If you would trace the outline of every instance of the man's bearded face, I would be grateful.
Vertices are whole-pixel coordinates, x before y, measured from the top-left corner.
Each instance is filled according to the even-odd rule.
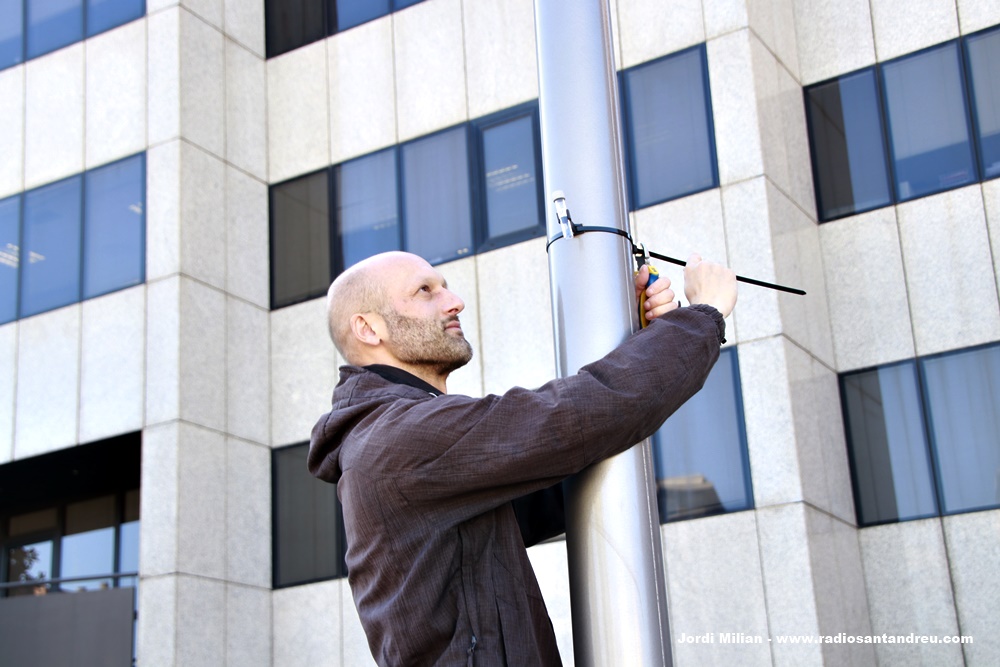
[[[381,313],[387,325],[391,348],[400,361],[414,365],[426,366],[441,374],[447,374],[462,367],[470,361],[473,354],[471,345],[465,338],[460,328],[449,327],[450,324],[458,322],[458,316],[429,319],[405,316],[395,312]]]

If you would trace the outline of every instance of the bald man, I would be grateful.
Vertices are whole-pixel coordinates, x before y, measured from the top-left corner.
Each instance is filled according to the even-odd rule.
[[[725,331],[724,319],[736,304],[736,281],[732,271],[692,255],[685,270],[685,294],[691,306],[680,308],[665,276],[650,286],[644,304],[650,326],[625,340],[618,348],[571,377],[555,380],[533,391],[517,387],[503,394],[478,398],[447,394],[447,376],[472,358],[459,318],[464,306],[438,271],[416,255],[394,252],[372,257],[344,272],[329,288],[328,305],[330,335],[347,365],[342,367],[331,410],[314,426],[308,461],[311,474],[337,485],[346,525],[348,578],[373,657],[381,665],[561,665],[555,638],[512,506],[513,500],[546,488],[596,462],[620,452],[654,433],[672,412],[700,389],[719,354]],[[646,287],[649,272],[644,268],[636,277],[637,295]]]

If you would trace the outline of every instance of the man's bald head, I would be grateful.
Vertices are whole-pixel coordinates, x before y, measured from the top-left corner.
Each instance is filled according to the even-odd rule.
[[[350,363],[355,363],[354,340],[351,328],[351,316],[361,313],[373,313],[384,314],[389,310],[388,287],[389,279],[404,265],[418,264],[428,266],[427,262],[417,255],[400,251],[391,251],[372,256],[354,265],[339,275],[328,290],[328,323],[330,335],[341,356]]]

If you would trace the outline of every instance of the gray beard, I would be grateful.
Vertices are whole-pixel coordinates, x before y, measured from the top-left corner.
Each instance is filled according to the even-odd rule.
[[[427,320],[405,316],[392,312],[380,313],[386,322],[390,336],[392,350],[400,361],[411,365],[424,367],[438,375],[446,375],[466,365],[473,356],[471,345],[464,337],[448,334],[444,328],[449,320]]]

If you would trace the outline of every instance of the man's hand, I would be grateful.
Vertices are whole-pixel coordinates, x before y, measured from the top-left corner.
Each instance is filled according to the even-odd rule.
[[[699,254],[693,253],[689,258],[684,270],[685,284],[685,294],[690,303],[694,304],[701,303],[713,306],[726,318],[734,308],[737,298],[736,276],[733,271],[721,265],[710,262],[703,261]]]
[[[661,316],[679,307],[675,300],[675,293],[670,287],[670,279],[666,276],[661,274],[657,280],[647,287],[649,279],[649,269],[647,265],[643,265],[634,277],[636,296],[641,308],[645,310],[646,319],[651,320]],[[645,291],[645,302],[643,295]]]

